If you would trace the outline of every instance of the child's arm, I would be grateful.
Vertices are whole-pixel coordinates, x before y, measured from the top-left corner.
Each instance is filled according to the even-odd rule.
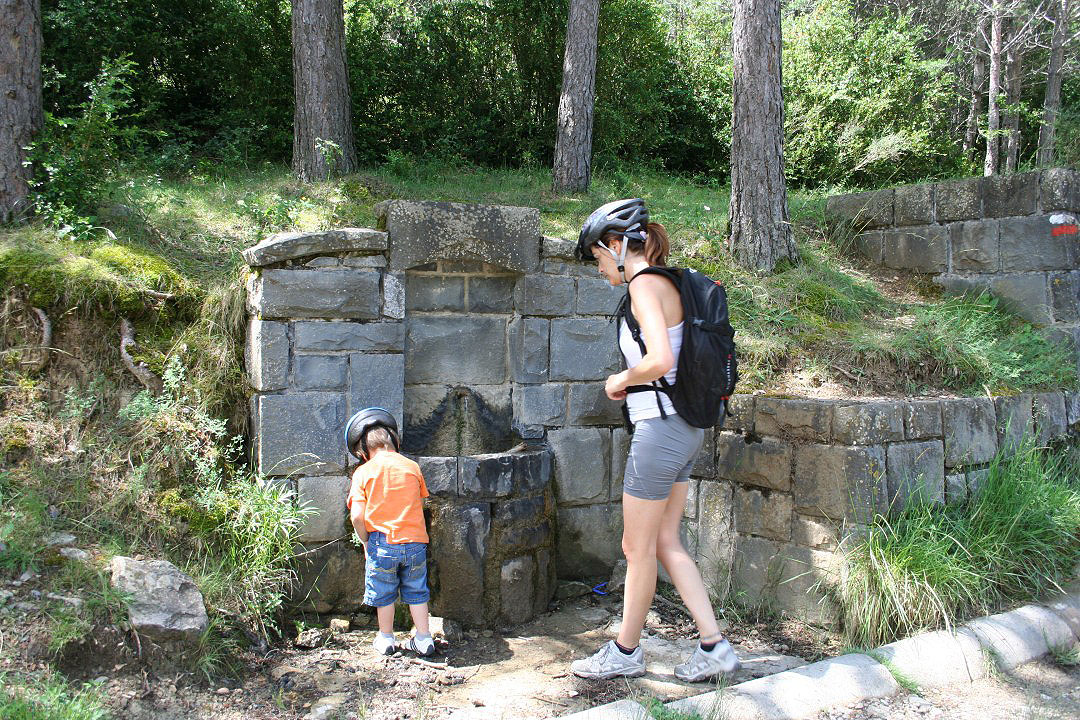
[[[365,546],[368,538],[364,518],[366,503],[354,498],[350,510],[350,517],[351,523],[354,529],[361,541]]]

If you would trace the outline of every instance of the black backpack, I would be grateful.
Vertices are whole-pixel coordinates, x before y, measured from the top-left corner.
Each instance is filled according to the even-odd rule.
[[[655,392],[662,417],[667,416],[660,399],[660,392],[668,395],[677,413],[690,425],[701,428],[710,428],[722,423],[728,398],[733,394],[738,377],[733,328],[729,322],[727,299],[724,287],[696,270],[650,266],[638,272],[635,277],[642,274],[657,274],[668,278],[679,288],[684,314],[684,326],[675,384],[670,384],[662,377],[650,385],[628,386],[626,392]],[[638,323],[631,313],[629,289],[615,312],[615,318],[623,317],[643,356],[647,353]],[[628,411],[624,403],[624,417],[628,418]]]

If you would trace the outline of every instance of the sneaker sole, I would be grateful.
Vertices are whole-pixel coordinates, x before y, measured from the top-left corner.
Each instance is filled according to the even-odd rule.
[[[742,663],[737,659],[734,667],[730,670],[718,671],[715,673],[691,677],[682,677],[675,673],[676,678],[684,682],[700,682],[704,680],[722,675],[729,676],[734,674],[740,671],[742,667]]]
[[[609,680],[617,677],[640,677],[646,674],[647,670],[643,668],[627,672],[595,673],[584,673],[572,670],[572,674],[585,679]]]

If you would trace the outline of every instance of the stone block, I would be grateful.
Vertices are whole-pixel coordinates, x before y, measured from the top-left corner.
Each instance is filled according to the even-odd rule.
[[[1014,453],[1025,436],[1032,437],[1034,429],[1033,422],[1033,398],[1029,393],[1010,397],[1002,396],[994,398],[998,447],[1004,452],[1010,455]]]
[[[256,317],[249,318],[245,351],[245,364],[249,382],[255,391],[268,391],[284,389],[288,383],[289,367],[289,343],[286,323],[260,320]]]
[[[576,246],[576,240],[562,238],[549,236],[542,236],[542,256],[545,258],[555,258],[567,260],[573,260]]]
[[[516,276],[498,276],[490,277],[473,276],[468,279],[468,308],[470,312],[483,313],[504,313],[508,314],[513,312],[513,295],[515,286],[518,280]]]
[[[1033,419],[1037,442],[1041,447],[1066,435],[1068,429],[1066,405],[1063,393],[1059,392],[1045,392],[1035,394],[1033,400]]]
[[[790,494],[740,486],[735,488],[735,509],[734,514],[736,530],[739,534],[761,536],[780,541],[787,541],[791,538],[793,498]]]
[[[827,200],[827,214],[853,222],[856,227],[874,228],[887,227],[892,225],[894,221],[894,190],[891,188],[882,190],[835,196],[830,196]]]
[[[1044,171],[1041,178],[1040,187],[1040,199],[1041,209],[1045,212],[1059,211],[1074,212],[1080,212],[1080,174],[1076,170],[1064,168],[1052,168]]]
[[[731,598],[736,604],[748,607],[756,607],[772,604],[782,560],[778,557],[781,543],[761,538],[739,535],[735,542],[731,591]]]
[[[361,608],[363,595],[364,559],[363,551],[356,548],[350,542],[324,543],[319,542],[299,546],[297,565],[297,582],[292,586],[291,603],[298,611],[309,611],[322,614],[333,612],[351,613]]]
[[[428,275],[409,273],[406,276],[406,305],[410,312],[417,311],[462,311],[465,307],[465,278],[461,276]]]
[[[888,473],[888,496],[891,508],[897,511],[912,503],[930,503],[941,504],[945,501],[944,450],[942,441],[938,440],[897,443],[890,444],[887,449]]]
[[[928,225],[934,222],[934,184],[920,184],[895,188],[894,203],[894,225],[901,226]]]
[[[855,239],[854,247],[857,253],[866,258],[875,264],[881,264],[883,259],[884,245],[883,233],[880,231],[872,231],[859,234]]]
[[[255,282],[257,289],[252,300],[253,307],[262,318],[316,318],[379,319],[382,297],[379,272],[349,269],[303,270],[281,269],[265,269]]]
[[[965,474],[969,497],[974,497],[978,495],[988,479],[989,475],[989,470],[985,468],[968,470]]]
[[[957,683],[970,683],[986,676],[986,668],[979,643],[973,635],[963,631],[955,633],[943,630],[925,633],[880,647],[873,654],[922,688],[939,687]]]
[[[990,274],[976,275],[971,276],[950,274],[942,274],[933,277],[932,282],[940,286],[945,293],[953,295],[971,295],[976,296],[985,291],[989,291],[991,281],[995,275]]]
[[[515,486],[518,492],[530,492],[545,489],[551,485],[553,462],[553,455],[550,449],[545,448],[541,450],[521,452],[513,454],[515,465]]]
[[[567,271],[567,263],[561,260],[545,259],[541,264],[541,269],[545,274],[564,275],[568,274]]]
[[[436,497],[457,497],[459,484],[458,479],[458,457],[451,457],[426,456],[413,459],[418,463],[430,495]]]
[[[1067,416],[1066,420],[1070,428],[1080,423],[1080,392],[1072,391],[1068,391],[1064,392]]]
[[[575,280],[571,277],[535,274],[522,276],[517,282],[514,293],[514,306],[516,311],[525,315],[559,316],[573,313],[575,297]]]
[[[983,648],[992,652],[999,669],[1005,671],[1045,655],[1052,647],[1071,646],[1076,640],[1067,623],[1050,610],[1036,605],[1027,605],[1015,610],[973,620],[963,627],[974,634]]]
[[[466,625],[478,625],[484,622],[484,603],[479,601],[485,584],[484,568],[491,528],[490,506],[486,503],[450,504],[443,502],[433,502],[428,504],[431,510],[429,556],[429,583],[432,593],[432,610],[434,614],[456,620]]]
[[[879,446],[859,447],[808,444],[796,448],[794,476],[795,508],[802,514],[822,516],[834,521],[843,519],[863,523],[870,522],[874,513],[884,512],[887,503],[886,466],[885,449]]]
[[[430,316],[411,316],[406,322],[405,378],[408,383],[450,382],[456,384],[499,384],[507,380],[506,320],[492,317]]]
[[[1054,322],[1074,323],[1080,320],[1080,272],[1076,271],[1071,272],[1051,273],[1048,278]]]
[[[385,227],[390,240],[390,264],[392,268],[403,270],[428,262],[433,258],[445,260],[471,260],[488,263],[520,272],[534,272],[539,263],[540,248],[539,211],[534,208],[480,205],[444,202],[421,202],[401,200],[390,200],[378,203],[374,210],[380,227]]]
[[[940,226],[919,226],[883,232],[883,257],[882,264],[887,267],[927,273],[944,272],[948,270],[948,240],[946,228]]]
[[[1001,302],[1002,307],[1035,324],[1046,325],[1053,323],[1049,302],[1047,277],[1045,273],[1036,272],[1034,273],[1018,273],[995,275],[991,281],[991,291]]]
[[[511,372],[514,381],[520,383],[533,383],[546,382],[548,377],[550,321],[544,318],[527,317],[527,318],[516,317],[510,321],[509,332],[509,345]]]
[[[550,380],[602,380],[620,368],[621,357],[616,344],[614,326],[606,318],[591,317],[587,318],[555,318],[551,323],[550,362]]]
[[[951,267],[954,272],[995,272],[1000,269],[998,220],[988,220],[960,222],[950,225],[949,230],[951,242]]]
[[[400,273],[383,273],[383,306],[382,313],[383,317],[399,320],[405,318],[406,296],[406,290],[404,276]]]
[[[406,372],[404,356],[383,354],[350,354],[349,359],[350,382],[348,395],[350,412],[354,413],[363,408],[375,406],[381,407],[391,412],[395,417],[400,427],[404,427],[403,409],[404,401],[404,387]]]
[[[696,520],[698,516],[698,509],[699,487],[701,482],[710,482],[713,480],[699,480],[692,477],[688,484],[688,490],[684,508],[683,516],[685,519]]]
[[[833,409],[832,436],[835,441],[848,445],[868,445],[905,439],[902,406],[901,402],[885,401],[864,401],[843,405],[838,405]]]
[[[1061,593],[1051,598],[1045,602],[1046,608],[1055,614],[1068,625],[1075,637],[1080,641],[1080,593],[1074,592]]]
[[[1033,172],[1010,175],[997,175],[982,178],[983,210],[984,217],[1006,217],[1030,215],[1036,212],[1039,192],[1039,173]]]
[[[797,513],[793,515],[791,541],[795,544],[821,550],[833,550],[837,547],[839,532],[836,526],[816,517],[803,515]]]
[[[754,429],[755,396],[747,394],[735,394],[729,399],[726,410],[731,413],[731,417],[727,417],[726,414],[721,416],[721,425],[725,430],[741,431]]]
[[[459,487],[460,496],[472,498],[496,498],[509,496],[514,489],[515,462],[514,456],[504,453],[459,457]]]
[[[613,314],[627,289],[620,286],[612,286],[605,278],[589,277],[577,278],[577,301],[576,310],[578,314],[587,315],[602,315],[609,316]]]
[[[537,566],[536,581],[537,587],[533,600],[534,615],[540,615],[547,611],[554,594],[556,586],[556,573],[555,566],[551,559],[551,552],[547,547],[538,549],[535,555]]]
[[[796,438],[822,442],[830,440],[834,402],[812,399],[789,399],[760,396],[755,398],[754,411],[754,429],[757,434]]]
[[[786,491],[791,488],[791,463],[793,450],[790,444],[772,437],[749,436],[723,431],[716,434],[717,458],[717,476],[744,484],[750,484],[777,490]]]
[[[299,541],[304,542],[329,541],[343,537],[352,531],[349,521],[346,501],[350,486],[350,479],[345,476],[318,476],[314,477],[302,476],[297,481],[297,498],[299,506],[313,509],[317,512],[306,517],[300,530]]]
[[[613,502],[621,500],[623,492],[625,470],[632,438],[629,432],[623,427],[613,428],[612,435],[611,476],[609,497]]]
[[[716,475],[716,447],[715,432],[706,429],[702,446],[696,458],[691,471],[692,476],[714,479]]]
[[[448,260],[444,259],[437,262],[437,270],[443,273],[469,274],[482,273],[486,271],[485,268],[496,268],[481,261],[475,260]]]
[[[936,400],[913,400],[903,403],[902,410],[904,415],[905,437],[909,440],[927,439],[933,437],[942,437],[942,419],[940,402]]]
[[[574,383],[569,385],[569,415],[568,424],[575,425],[605,425],[609,426],[622,424],[621,402],[612,401],[607,396],[602,383]]]
[[[560,505],[576,505],[606,501],[608,497],[609,466],[611,455],[611,431],[598,428],[564,428],[548,432],[549,443],[554,453],[555,487],[556,496]]]
[[[401,353],[404,349],[404,325],[399,322],[373,322],[367,323],[345,322],[305,322],[299,321],[293,324],[294,348],[300,351],[344,351]]]
[[[259,396],[256,401],[256,410],[259,432],[256,438],[256,452],[259,472],[265,475],[288,475],[298,473],[308,474],[342,472],[345,466],[346,452],[341,434],[346,420],[344,396],[340,393],[328,392],[309,392],[300,394]]]
[[[731,483],[724,481],[702,481],[698,486],[698,527],[696,560],[706,586],[712,598],[721,599],[726,597],[730,588],[736,536],[733,515],[733,489]]]
[[[293,259],[322,254],[386,250],[388,242],[386,233],[364,228],[342,228],[344,229],[313,232],[286,232],[272,235],[253,247],[245,249],[242,254],[246,263],[253,268],[282,262]]]
[[[1080,247],[1075,236],[1054,234],[1054,226],[1050,221],[1050,215],[1036,215],[1038,216],[1008,218],[1000,221],[1000,242],[1001,270],[1006,271],[1064,270],[1076,270],[1080,255]]]
[[[622,505],[603,503],[581,507],[558,507],[557,553],[558,573],[559,578],[608,577],[617,561],[623,557],[621,545],[622,539]]]
[[[496,530],[502,530],[517,523],[538,524],[546,519],[546,502],[543,495],[512,499],[496,502],[493,507],[493,518]]]
[[[347,356],[305,355],[296,355],[293,374],[293,386],[301,390],[338,390],[344,387],[347,375]]]
[[[981,178],[969,178],[950,182],[938,183],[935,188],[936,219],[938,223],[943,223],[966,220],[977,220],[983,218],[982,205]]]
[[[342,262],[346,267],[359,268],[384,268],[388,265],[384,255],[357,255],[343,258]]]
[[[513,414],[515,426],[525,427],[527,426],[540,427],[542,436],[543,426],[556,426],[565,424],[566,408],[566,386],[559,384],[545,384],[543,385],[524,385],[516,386],[513,391]]]
[[[317,257],[303,264],[305,267],[314,268],[323,268],[340,266],[342,263],[340,258],[327,256],[320,257]]]
[[[520,556],[503,562],[500,573],[501,620],[515,625],[533,618],[534,582],[536,571],[536,561],[530,556]]]
[[[779,577],[775,592],[775,609],[814,625],[836,629],[839,624],[840,617],[838,608],[828,595],[829,590],[836,588],[839,582],[844,563],[841,557],[833,552],[819,551],[793,545],[785,545],[780,552],[781,563]]]
[[[965,473],[954,473],[945,476],[945,502],[949,504],[957,503],[966,501],[969,495]]]
[[[945,467],[988,463],[997,451],[996,418],[993,401],[988,398],[969,398],[941,400],[943,419],[944,433]]]

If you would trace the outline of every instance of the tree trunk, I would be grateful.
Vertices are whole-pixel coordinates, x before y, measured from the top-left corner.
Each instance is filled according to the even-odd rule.
[[[345,56],[343,8],[343,0],[292,0],[292,31],[295,104],[294,125],[293,170],[302,181],[309,182],[327,179],[331,175],[351,172],[356,169],[356,163],[350,94]]]
[[[985,60],[983,39],[986,29],[986,16],[980,16],[974,40],[973,67],[970,104],[967,119],[967,124],[963,147],[964,154],[969,162],[974,162],[975,158],[976,144],[978,137],[978,122],[981,111],[983,87],[985,71]]]
[[[731,169],[731,194],[729,216],[730,237],[729,246],[736,260],[745,267],[770,273],[780,259],[796,257],[796,249],[788,218],[784,164],[783,132],[784,112],[781,78],[781,21],[779,0],[736,0],[734,5],[733,40],[733,99]]]
[[[1008,75],[1007,90],[1009,106],[1006,123],[1007,134],[1006,139],[1006,152],[1005,171],[1007,175],[1017,171],[1020,140],[1019,132],[1022,71],[1024,52],[1019,38],[1015,38],[1007,53]]]
[[[1059,0],[1055,5],[1055,23],[1051,41],[1051,48],[1044,101],[1044,111],[1040,130],[1036,162],[1040,166],[1050,166],[1054,160],[1056,122],[1061,103],[1062,68],[1066,41],[1069,31],[1069,24],[1071,0]]]
[[[587,190],[590,180],[592,132],[595,91],[595,80],[599,0],[570,0],[563,70],[563,76],[557,121],[558,126],[554,156],[553,187],[556,192],[574,192]]]
[[[6,28],[0,41],[0,223],[5,223],[22,213],[28,202],[31,169],[23,164],[26,158],[26,149],[43,123],[41,73],[42,34],[40,0],[0,0],[0,27]]]
[[[1001,85],[1002,29],[1004,17],[1000,2],[995,1],[992,9],[990,55],[990,72],[988,96],[988,116],[986,150],[984,165],[984,175],[989,176],[997,173],[999,166],[999,143],[1000,121],[999,96]]]

